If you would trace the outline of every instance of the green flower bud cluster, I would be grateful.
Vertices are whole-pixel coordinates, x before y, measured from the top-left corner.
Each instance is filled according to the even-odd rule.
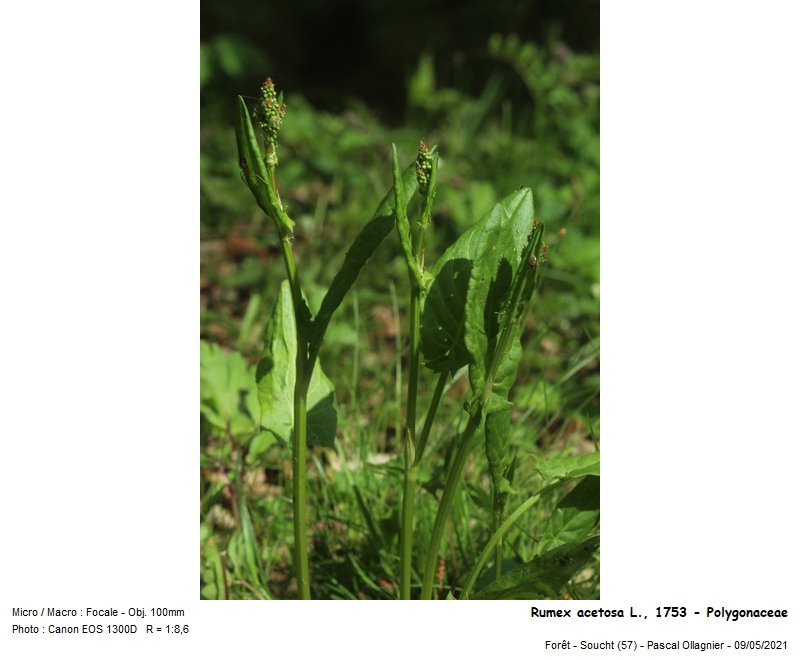
[[[424,141],[420,141],[419,146],[418,154],[416,162],[416,174],[418,186],[418,192],[422,195],[426,195],[430,181],[432,169],[432,156],[428,147]]]
[[[260,105],[257,112],[258,122],[264,132],[267,149],[266,162],[268,166],[277,166],[277,138],[287,109],[283,101],[283,93],[277,95],[274,83],[271,78],[267,78],[261,86],[260,93]]]

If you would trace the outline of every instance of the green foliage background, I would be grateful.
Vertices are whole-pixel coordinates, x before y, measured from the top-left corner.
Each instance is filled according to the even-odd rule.
[[[314,312],[346,249],[391,185],[390,147],[396,141],[404,165],[412,160],[420,137],[440,148],[439,192],[426,250],[429,263],[500,199],[523,185],[533,188],[536,216],[547,222],[551,260],[523,332],[523,355],[512,399],[512,448],[518,453],[511,508],[544,483],[539,462],[584,454],[599,445],[599,61],[591,30],[594,3],[582,3],[584,20],[536,20],[527,4],[516,30],[488,19],[461,44],[441,26],[442,10],[403,5],[419,30],[418,45],[402,56],[390,45],[404,33],[400,28],[366,36],[355,30],[353,40],[384,40],[389,65],[379,58],[322,84],[320,71],[310,74],[298,46],[314,36],[285,34],[271,41],[260,41],[255,18],[246,31],[218,7],[205,4],[201,59],[201,509],[202,595],[206,598],[291,598],[291,450],[259,427],[255,374],[269,314],[278,298],[283,269],[274,231],[240,178],[233,127],[235,93],[255,95],[262,78],[270,74],[285,92],[288,109],[280,139],[278,178],[282,196],[297,223],[294,247],[301,279]],[[335,387],[339,426],[332,446],[311,449],[310,491],[312,590],[322,598],[395,598],[402,461],[400,438],[407,277],[401,251],[393,234],[380,247],[333,319],[319,360]],[[492,531],[491,506],[486,459],[476,447],[454,506],[452,526],[442,545],[440,598],[458,588]],[[447,441],[463,422],[461,406],[467,386],[464,374],[446,394],[420,479],[429,493],[418,497],[417,536],[425,540],[432,526]],[[579,542],[534,507],[507,536],[505,557],[510,570],[561,543]],[[595,598],[600,591],[597,555],[553,597]],[[542,507],[591,530],[598,522],[586,511],[565,515],[564,492],[554,492]],[[436,378],[423,369],[420,398],[423,412]],[[564,35],[572,35],[586,51],[572,50]],[[287,12],[279,2],[255,12]],[[472,18],[458,14],[451,21],[473,24]],[[388,2],[387,21],[399,5]]]

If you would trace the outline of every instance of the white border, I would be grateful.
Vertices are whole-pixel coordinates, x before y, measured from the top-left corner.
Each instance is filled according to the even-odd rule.
[[[198,602],[197,504],[198,156],[198,4],[142,2],[128,7],[85,1],[4,7],[0,30],[2,173],[0,375],[4,438],[2,597],[7,630],[11,606],[184,606],[194,633],[181,640],[126,639],[113,647],[114,657],[139,657],[143,643],[152,657],[171,657],[180,648],[201,658],[233,653],[290,654],[301,639],[305,655],[357,658],[442,654],[482,657],[512,649],[516,655],[540,654],[544,637],[627,635],[630,623],[545,624],[530,619],[527,603],[341,603],[202,603]],[[793,3],[608,2],[603,4],[602,43],[603,605],[652,609],[661,604],[740,607],[797,606],[794,469],[797,461],[798,287],[798,167],[800,111],[796,81],[798,7]],[[781,623],[648,622],[641,634],[703,639],[717,635],[790,635]],[[112,640],[23,640],[5,633],[0,640],[14,658],[52,656],[56,647],[78,649],[84,658],[109,657]]]

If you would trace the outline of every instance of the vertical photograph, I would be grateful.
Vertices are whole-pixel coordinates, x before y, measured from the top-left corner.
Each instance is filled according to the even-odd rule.
[[[447,3],[416,0],[272,1],[201,1],[200,98],[200,598],[224,600],[403,600],[600,599],[600,120],[599,0]]]

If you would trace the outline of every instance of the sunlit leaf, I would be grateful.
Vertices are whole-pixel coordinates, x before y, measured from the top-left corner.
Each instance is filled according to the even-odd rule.
[[[270,432],[280,441],[288,444],[291,440],[293,424],[297,345],[295,322],[291,293],[288,281],[284,280],[281,285],[280,294],[266,329],[264,351],[256,372],[258,388],[258,400],[261,411],[260,419],[262,428]],[[324,373],[317,360],[311,377],[307,400],[307,444],[317,444],[332,447],[336,431],[337,415],[334,405],[334,392],[333,385]]]
[[[534,467],[545,481],[564,478],[572,478],[587,475],[600,476],[600,455],[598,451],[574,456],[552,456],[537,462]]]
[[[487,324],[496,329],[496,314],[510,288],[513,274],[530,233],[533,217],[532,192],[528,189],[522,189],[505,198],[447,249],[431,271],[433,279],[428,292],[422,317],[422,350],[426,365],[434,371],[454,371],[470,362],[470,353],[465,338],[466,327],[469,322],[471,333],[485,333]],[[480,339],[476,337],[473,350],[478,352]]]

